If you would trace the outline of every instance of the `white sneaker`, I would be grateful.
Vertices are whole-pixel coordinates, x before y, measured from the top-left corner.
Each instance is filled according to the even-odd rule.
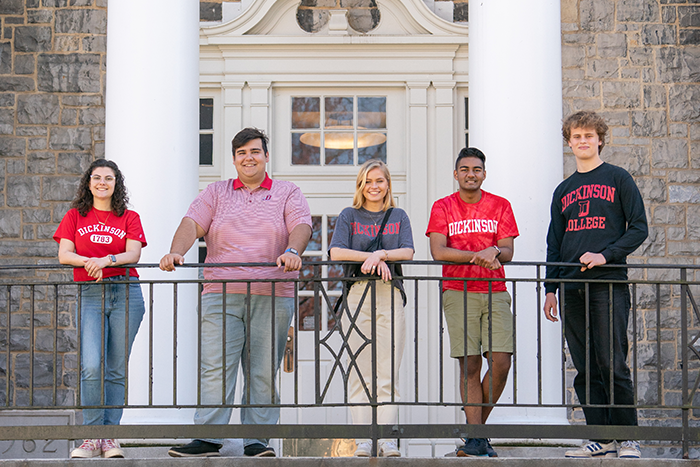
[[[102,440],[98,439],[85,439],[81,445],[77,448],[72,451],[70,455],[71,458],[88,458],[99,457],[102,453]]]
[[[395,442],[393,441],[380,441],[379,446],[379,457],[400,457],[401,454]]]
[[[367,442],[363,442],[358,444],[354,454],[355,457],[369,457],[371,456],[372,448],[371,443]]]
[[[594,442],[584,443],[579,449],[567,451],[564,457],[571,458],[587,458],[600,457],[613,458],[617,457],[617,451],[615,441],[610,442],[612,443],[604,444]]]
[[[630,441],[623,441],[620,446],[618,454],[618,458],[641,458],[641,454],[640,447],[638,442],[629,440]]]
[[[115,439],[103,439],[101,444],[101,448],[103,453],[103,458],[124,458],[124,452],[121,448],[119,442]]]

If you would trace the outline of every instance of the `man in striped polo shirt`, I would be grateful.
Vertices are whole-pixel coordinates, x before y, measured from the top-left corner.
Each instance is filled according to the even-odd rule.
[[[201,405],[233,404],[239,362],[250,355],[243,363],[245,381],[243,403],[252,405],[273,404],[278,401],[273,375],[278,371],[294,309],[294,282],[244,282],[251,279],[297,279],[302,263],[301,256],[311,236],[311,217],[308,203],[298,187],[290,182],[270,179],[265,170],[269,158],[267,136],[259,129],[247,128],[237,133],[232,142],[234,163],[239,178],[212,183],[194,199],[174,236],[170,252],[161,259],[160,266],[163,271],[171,271],[184,262],[184,255],[199,237],[204,237],[207,247],[206,263],[276,263],[278,267],[213,267],[204,269],[204,278],[211,281],[238,280],[242,282],[204,283],[202,298],[201,349]],[[170,448],[169,455],[175,457],[200,457],[219,456],[222,439],[196,439],[187,445]],[[276,424],[279,418],[279,408],[255,407],[241,409],[241,423],[255,425]],[[228,424],[232,408],[198,408],[194,417],[195,424]],[[244,439],[244,454],[248,456],[276,456],[274,450],[268,446],[268,439]],[[222,397],[222,332],[224,328],[222,308],[225,292],[226,298],[226,396]],[[273,347],[275,352],[275,369],[271,367]]]

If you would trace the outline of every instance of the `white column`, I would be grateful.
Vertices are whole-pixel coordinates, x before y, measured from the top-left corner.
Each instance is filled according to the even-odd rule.
[[[115,161],[124,173],[133,209],[140,214],[148,245],[142,252],[141,263],[156,263],[168,252],[172,237],[187,208],[198,192],[198,32],[199,2],[195,0],[120,0],[109,3],[106,102],[106,157]],[[173,361],[177,362],[178,403],[195,403],[196,365],[196,287],[179,287],[177,329],[178,351],[177,360],[173,354],[173,286],[157,285],[154,292],[153,333],[154,384],[153,403],[173,404]],[[130,361],[129,403],[148,404],[149,358],[148,287],[143,286],[147,310],[133,349]],[[189,411],[126,410],[123,423],[191,422],[193,414]],[[141,268],[141,279],[169,280],[198,277],[195,269],[185,269],[168,274],[155,269]],[[194,247],[186,257],[186,262],[197,262],[197,253]]]
[[[559,0],[493,0],[486,2],[469,2],[469,127],[470,144],[483,150],[487,158],[487,178],[483,188],[510,200],[521,232],[515,243],[515,261],[544,261],[546,256],[546,235],[549,219],[549,207],[553,190],[563,177],[562,144],[560,133],[562,100],[561,93],[561,41]],[[522,284],[518,287],[518,402],[537,402],[536,358],[537,354],[537,315],[542,313],[536,306],[536,294],[533,286]],[[543,320],[542,361],[545,402],[561,402],[560,361],[560,327]],[[565,410],[501,410],[497,409],[491,418],[491,423],[565,421]],[[508,277],[534,277],[534,269],[506,268]],[[512,401],[512,388],[509,382],[501,401]]]

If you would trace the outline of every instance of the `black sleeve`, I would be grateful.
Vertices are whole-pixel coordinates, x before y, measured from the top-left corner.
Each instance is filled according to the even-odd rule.
[[[601,252],[605,258],[607,263],[616,263],[622,261],[627,256],[635,251],[644,241],[648,235],[648,228],[645,210],[643,200],[638,188],[631,175],[626,173],[621,178],[619,187],[620,199],[621,204],[627,225],[627,229],[623,235],[617,240],[609,245]]]
[[[551,204],[550,223],[547,236],[547,262],[561,262],[561,244],[565,230],[566,221],[561,212],[560,198],[555,190]],[[546,279],[560,278],[560,266],[546,266]],[[559,284],[555,282],[545,283],[546,293],[554,293],[558,289]]]

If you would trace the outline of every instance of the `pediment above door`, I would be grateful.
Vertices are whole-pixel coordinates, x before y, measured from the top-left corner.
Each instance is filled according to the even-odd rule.
[[[382,43],[402,41],[421,42],[425,41],[448,42],[466,44],[468,28],[464,25],[455,24],[444,20],[433,13],[422,0],[376,0],[376,9],[379,17],[375,27],[367,32],[358,31],[346,13],[350,8],[339,8],[333,11],[324,12],[316,32],[308,32],[303,29],[297,18],[297,13],[302,2],[298,0],[255,0],[242,15],[227,23],[200,29],[200,45],[219,45],[245,42],[265,43],[265,39],[278,42],[280,37],[288,38],[296,43],[316,42],[346,43]]]

